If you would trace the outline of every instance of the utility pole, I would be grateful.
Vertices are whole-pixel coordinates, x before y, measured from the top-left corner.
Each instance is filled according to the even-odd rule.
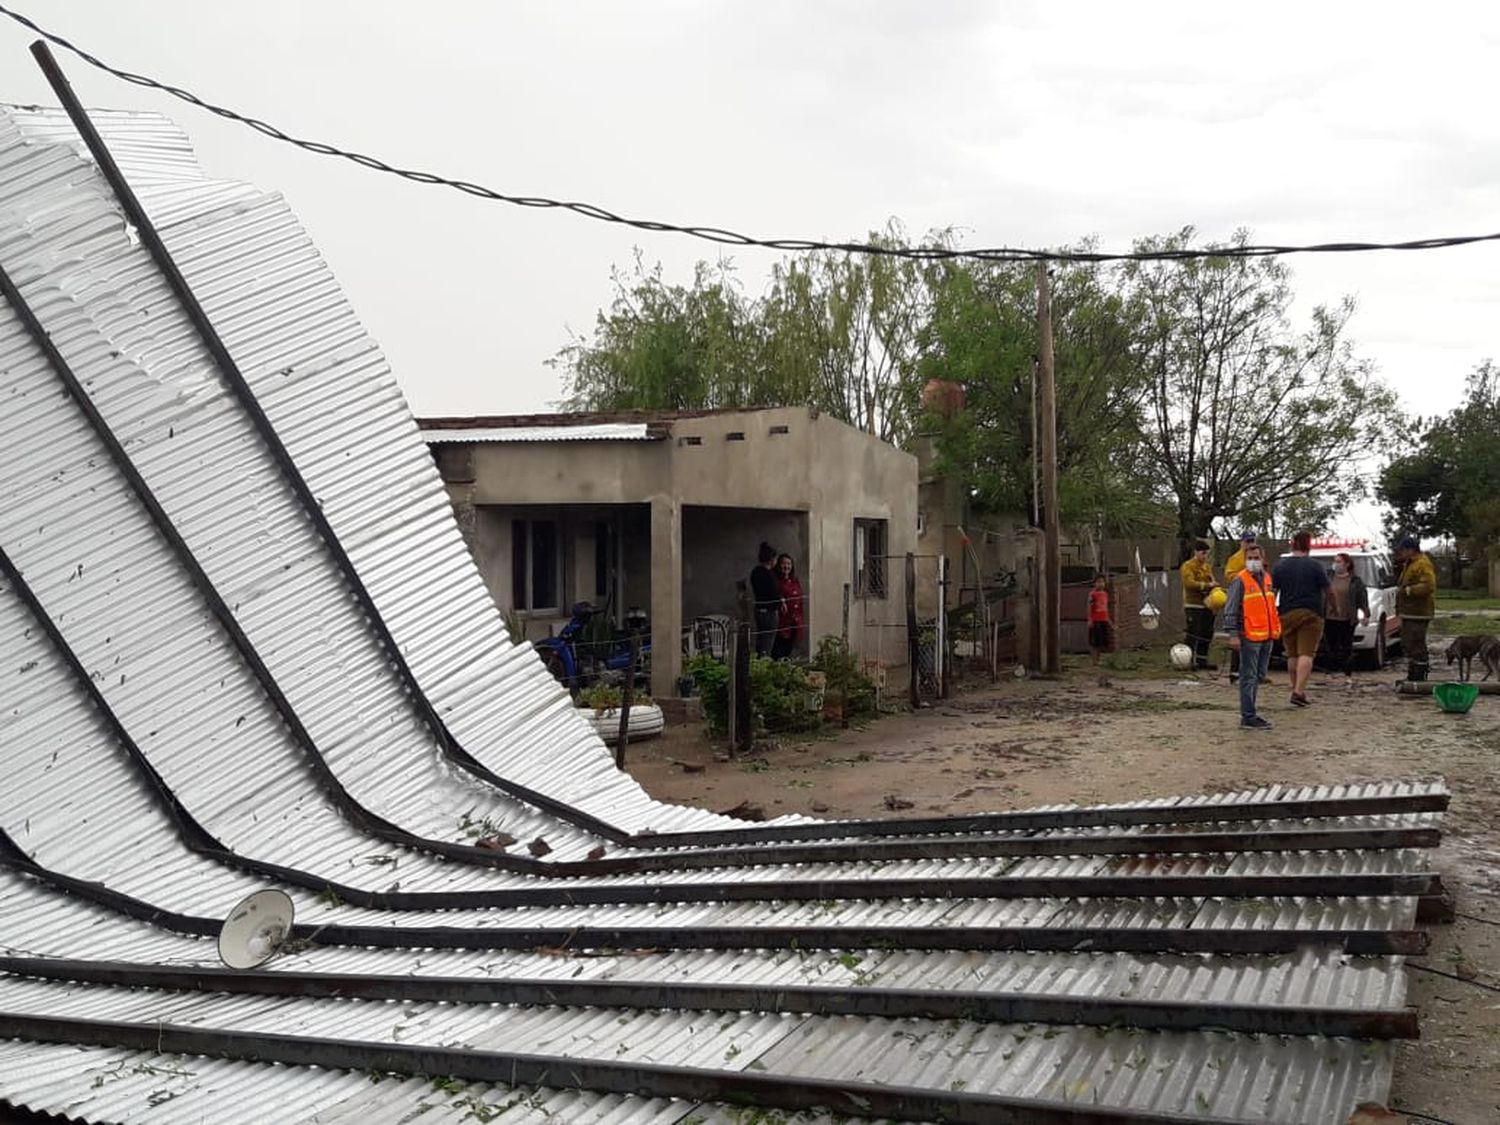
[[[1054,674],[1060,671],[1060,541],[1057,468],[1057,416],[1053,341],[1047,262],[1038,264],[1038,339],[1040,386],[1040,447],[1041,455],[1043,547],[1040,570],[1040,668],[1043,673]]]

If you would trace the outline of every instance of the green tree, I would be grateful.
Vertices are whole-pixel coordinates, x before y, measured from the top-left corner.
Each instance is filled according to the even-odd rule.
[[[1393,537],[1407,534],[1471,540],[1481,550],[1500,544],[1500,366],[1486,360],[1469,375],[1462,404],[1447,414],[1419,423],[1423,431],[1417,449],[1392,459],[1380,474],[1378,497],[1390,508],[1386,524]]]
[[[767,363],[776,367],[789,390],[795,388],[803,402],[897,445],[905,445],[919,411],[921,337],[932,315],[935,269],[915,259],[821,251],[787,260],[776,267],[763,308]],[[870,234],[871,243],[898,248],[910,245],[901,226],[893,221],[884,232]],[[947,244],[945,232],[930,236],[928,244]]]
[[[976,506],[987,512],[1031,512],[1033,505],[1033,387],[1035,379],[1037,275],[1033,266],[980,264],[947,267],[938,283],[921,372],[924,377],[962,382],[966,389],[966,411],[942,427],[940,442],[944,468],[964,474]],[[1104,524],[1107,531],[1124,532],[1156,514],[1153,491],[1136,473],[1146,384],[1136,341],[1139,330],[1109,268],[1069,264],[1052,270],[1052,308],[1058,412],[1059,515],[1066,523]]]
[[[1292,326],[1289,310],[1293,297],[1288,266],[1276,258],[1237,257],[1132,263],[1124,269],[1128,294],[1142,329],[1142,360],[1149,375],[1147,437],[1141,448],[1148,470],[1176,511],[1179,537],[1186,540],[1209,533],[1216,524],[1226,533],[1247,517],[1272,525],[1288,523],[1291,515],[1317,526],[1365,493],[1374,455],[1384,449],[1399,413],[1392,393],[1354,353],[1346,332],[1353,301],[1314,309],[1309,324],[1300,330]],[[1140,250],[1175,250],[1191,245],[1195,232],[1189,227],[1175,235],[1138,242]],[[1249,233],[1240,231],[1230,244],[1246,245]]]
[[[777,396],[759,363],[761,329],[756,304],[745,297],[727,264],[698,263],[691,286],[670,285],[663,279],[660,265],[647,269],[638,254],[630,274],[612,271],[615,294],[609,309],[598,312],[592,336],[571,340],[551,362],[564,370],[565,409],[614,411],[633,409],[680,410],[761,405]]]
[[[551,362],[564,372],[564,408],[578,410],[745,408],[805,404],[897,444],[905,443],[918,409],[919,337],[930,316],[932,270],[917,260],[829,251],[789,258],[775,267],[765,296],[747,298],[727,264],[698,263],[691,286],[667,284],[659,265],[647,270],[638,256],[631,274],[614,271],[615,294],[609,309],[598,312],[592,334],[571,340]],[[894,222],[869,240],[891,246],[907,246],[904,231]]]

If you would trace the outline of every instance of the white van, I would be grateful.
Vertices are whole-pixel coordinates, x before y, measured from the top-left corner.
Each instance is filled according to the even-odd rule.
[[[1361,539],[1314,539],[1309,555],[1325,561],[1331,570],[1334,555],[1348,553],[1354,565],[1354,572],[1364,583],[1368,591],[1369,617],[1366,624],[1355,628],[1353,647],[1356,659],[1364,666],[1378,669],[1384,666],[1390,649],[1399,647],[1400,619],[1396,611],[1397,577],[1388,553]]]

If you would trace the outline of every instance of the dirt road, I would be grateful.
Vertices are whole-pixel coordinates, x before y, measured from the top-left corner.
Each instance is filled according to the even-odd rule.
[[[1266,783],[1328,783],[1446,777],[1454,796],[1435,863],[1467,916],[1434,928],[1434,949],[1420,963],[1464,980],[1413,971],[1411,1000],[1421,1011],[1422,1039],[1401,1048],[1392,1099],[1403,1108],[1455,1123],[1500,1122],[1500,697],[1483,697],[1468,716],[1444,716],[1430,700],[1397,698],[1391,672],[1357,675],[1352,687],[1333,677],[1314,676],[1311,708],[1291,708],[1282,672],[1264,689],[1262,710],[1276,725],[1269,733],[1240,731],[1235,690],[1224,678],[1113,674],[1108,681],[1077,665],[1058,682],[1015,682],[961,696],[927,710],[887,718],[835,738],[767,743],[750,759],[730,762],[696,730],[675,729],[662,739],[631,748],[632,772],[655,796],[723,811],[746,801],[771,816],[792,812],[848,817],[980,812],[1066,801],[1090,803],[1254,787]]]

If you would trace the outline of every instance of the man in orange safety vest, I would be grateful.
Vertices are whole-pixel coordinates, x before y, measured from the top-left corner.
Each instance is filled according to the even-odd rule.
[[[1248,730],[1268,730],[1272,724],[1257,713],[1256,704],[1259,685],[1268,672],[1271,652],[1274,642],[1281,634],[1281,625],[1276,605],[1276,594],[1259,545],[1247,544],[1245,548],[1245,568],[1231,579],[1224,609],[1223,630],[1228,633],[1228,644],[1239,653],[1241,673],[1239,679],[1241,727]]]

